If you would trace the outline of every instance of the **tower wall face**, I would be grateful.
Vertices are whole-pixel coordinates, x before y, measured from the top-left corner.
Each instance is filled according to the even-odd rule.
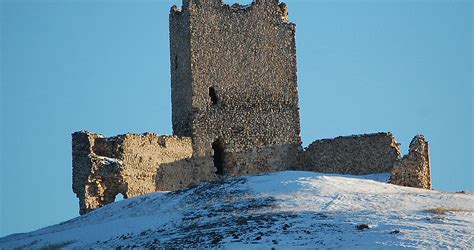
[[[173,130],[174,135],[183,136],[191,136],[192,134],[191,126],[192,112],[192,88],[191,59],[190,36],[189,15],[185,15],[177,11],[177,7],[173,7],[171,11],[169,24],[170,30],[170,55],[171,77],[172,118]]]
[[[269,165],[268,159],[262,159],[257,155],[253,158],[242,159],[253,149],[264,149],[278,151],[270,157],[287,159],[301,148],[296,66],[295,25],[287,21],[286,5],[274,0],[257,1],[246,7],[236,5],[230,6],[218,0],[184,0],[182,11],[172,10],[171,17],[172,31],[183,18],[189,18],[189,36],[181,34],[180,41],[172,41],[177,38],[175,30],[171,32],[171,44],[190,43],[190,49],[190,77],[192,92],[191,124],[194,155],[199,156],[213,155],[212,144],[219,140],[224,145],[226,167],[237,168],[244,175],[247,171],[242,166],[257,163],[261,165]],[[189,88],[189,84],[174,82],[172,86]],[[179,98],[173,98],[173,106],[180,106]],[[292,160],[286,160],[281,164],[292,165]],[[175,133],[182,136],[184,130],[177,129]],[[178,121],[173,120],[174,128],[179,128]],[[277,169],[271,166],[267,166],[269,171]],[[174,81],[181,80],[176,77]]]

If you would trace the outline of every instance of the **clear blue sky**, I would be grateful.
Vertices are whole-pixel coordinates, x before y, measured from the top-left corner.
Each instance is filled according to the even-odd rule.
[[[171,134],[168,15],[171,4],[181,5],[181,0],[99,0],[1,0],[1,45],[0,132],[0,236],[32,230],[78,216],[78,202],[71,188],[71,132],[89,130],[110,136],[130,132],[140,133],[152,131],[162,134]],[[418,133],[424,133],[430,142],[434,188],[447,191],[474,190],[473,157],[473,1],[409,0],[352,1],[288,0],[291,21],[297,22],[298,72],[301,114],[302,137],[305,145],[318,138],[392,130],[406,154],[408,142]]]

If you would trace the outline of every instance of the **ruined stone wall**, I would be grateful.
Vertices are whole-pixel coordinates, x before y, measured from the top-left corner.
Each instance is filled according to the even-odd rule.
[[[276,146],[264,148],[256,148],[249,150],[236,153],[225,153],[226,162],[222,175],[216,174],[217,170],[214,165],[212,156],[195,156],[191,158],[167,164],[162,164],[158,172],[156,179],[156,186],[158,190],[170,190],[172,191],[181,189],[206,182],[217,180],[226,176],[237,176],[252,175],[277,171],[284,171],[296,167],[295,163],[297,163],[300,151],[292,147],[276,145]],[[288,158],[283,158],[279,155],[282,151]]]
[[[335,138],[315,141],[304,152],[301,146],[296,67],[295,24],[288,22],[287,6],[277,0],[255,0],[250,6],[226,5],[220,0],[183,0],[182,10],[173,5],[170,15],[170,40],[172,119],[174,136],[140,135],[129,134],[106,138],[101,135],[85,132],[77,132],[72,135],[73,161],[73,190],[79,199],[81,215],[114,201],[117,194],[121,193],[126,198],[157,191],[172,191],[230,176],[250,175],[291,169],[344,174],[370,174],[392,171],[392,184],[431,188],[428,143],[420,136],[412,142],[409,155],[400,160],[399,145],[390,133],[383,133]]]
[[[213,165],[213,161],[212,156],[207,156],[205,157],[193,157],[189,159],[180,160],[172,163],[162,164],[157,173],[156,180],[156,186],[157,190],[168,191],[174,191],[190,187],[196,185],[217,180],[220,178],[216,173],[216,171]]]
[[[184,168],[187,159],[192,156],[192,147],[191,138],[187,137],[165,136],[158,136],[154,134],[135,135],[129,134],[106,138],[101,135],[85,132],[77,132],[72,135],[73,159],[73,190],[79,199],[80,207],[80,213],[83,214],[114,201],[117,194],[121,193],[126,198],[162,190],[157,188],[156,182],[158,173],[162,165],[173,163],[175,168]],[[161,180],[173,182],[182,176],[176,176],[172,179]]]
[[[295,25],[288,22],[286,5],[274,0],[259,0],[248,6],[226,5],[220,0],[184,0],[182,9],[172,8],[170,18],[172,73],[172,83],[173,125],[174,133],[178,135],[188,135],[191,127],[195,157],[206,157],[214,155],[212,144],[219,141],[225,153],[224,159],[227,176],[261,171],[260,167],[264,166],[265,171],[276,171],[282,169],[282,164],[275,163],[288,161],[301,146],[296,69]],[[191,107],[181,99],[188,97],[191,90],[192,102]],[[242,154],[254,150],[264,152],[275,150],[264,154]],[[297,163],[287,163],[292,166]]]
[[[423,135],[417,135],[411,142],[409,148],[409,153],[396,163],[394,167],[391,172],[390,183],[403,186],[414,187],[428,189],[432,189],[431,178],[431,173],[429,157],[429,144],[425,139]]]
[[[124,164],[123,173],[124,182],[128,184],[127,196],[129,197],[162,190],[157,189],[155,179],[161,165],[166,164],[179,162],[191,158],[192,154],[191,137],[158,136],[154,134],[137,135],[133,134],[127,134],[123,144],[124,151],[122,156]],[[181,176],[177,176],[174,178],[181,178]]]
[[[110,200],[109,195],[106,196],[103,191],[102,186],[97,179],[98,172],[101,170],[106,168],[108,164],[104,161],[103,163],[99,158],[92,154],[92,148],[94,145],[95,139],[103,137],[101,135],[84,132],[77,132],[72,135],[72,187],[73,191],[79,199],[80,214],[86,213],[97,207],[100,202],[109,202]],[[97,197],[96,193],[101,193],[103,194],[101,198]],[[117,166],[111,166],[111,169],[117,169]],[[108,172],[103,174],[108,175]]]
[[[353,174],[368,174],[390,172],[396,162],[400,157],[400,150],[399,145],[391,133],[377,133],[375,134],[370,134],[339,137],[332,139],[328,139],[318,140],[309,145],[302,156],[302,166],[304,170],[328,173]]]
[[[339,137],[332,139],[328,139],[318,140],[312,143],[301,155],[300,161],[301,165],[295,169],[327,173],[352,174],[359,175],[363,174],[386,173],[391,172],[390,183],[398,185],[412,187],[428,189],[432,189],[431,178],[431,173],[429,155],[429,145],[423,135],[419,135],[414,138],[410,144],[409,153],[401,158],[400,147],[391,133],[377,133],[375,134],[370,134]]]
[[[80,213],[84,214],[114,201],[117,194],[121,193],[126,198],[158,191],[174,191],[202,183],[218,180],[224,176],[252,175],[274,171],[297,170],[345,174],[367,174],[391,172],[391,183],[405,186],[431,189],[431,181],[428,142],[420,135],[414,138],[410,145],[409,154],[400,159],[399,145],[390,133],[385,133],[340,137],[315,141],[304,152],[287,145],[277,145],[252,149],[233,153],[226,152],[224,156],[226,163],[221,174],[217,174],[212,155],[202,156],[193,156],[191,137],[159,136],[152,134],[137,135],[129,134],[106,138],[104,136],[87,132],[77,132],[72,135],[73,159],[73,190],[79,199]]]
[[[234,153],[226,153],[227,161],[231,164],[224,166],[224,175],[233,176],[240,176],[260,174],[291,169],[299,164],[298,160],[298,156],[301,150],[291,145],[275,145],[271,146],[251,149]]]

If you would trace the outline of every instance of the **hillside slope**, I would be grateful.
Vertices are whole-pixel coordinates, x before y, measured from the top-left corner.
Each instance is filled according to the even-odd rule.
[[[50,247],[82,248],[89,247],[154,247],[179,246],[183,247],[208,246],[223,246],[227,248],[256,247],[322,247],[326,248],[355,247],[359,248],[374,247],[449,247],[474,248],[474,195],[448,193],[395,186],[371,179],[383,179],[386,175],[356,177],[350,176],[326,175],[308,172],[282,172],[266,175],[237,178],[217,183],[205,184],[183,191],[171,193],[155,193],[117,202],[75,219],[29,233],[13,235],[0,239],[0,248],[25,247],[29,248]]]

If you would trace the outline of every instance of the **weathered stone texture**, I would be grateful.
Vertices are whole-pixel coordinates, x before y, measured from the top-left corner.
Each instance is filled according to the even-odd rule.
[[[85,132],[77,132],[72,135],[73,159],[73,189],[80,201],[80,213],[82,214],[114,201],[117,194],[122,193],[126,198],[157,191],[155,180],[161,165],[184,161],[192,156],[191,138],[187,137],[165,136],[158,136],[150,133],[142,135],[128,134],[109,138],[105,138],[101,135]]]
[[[189,15],[183,15],[179,13],[176,6],[173,6],[169,17],[170,47],[171,85],[172,113],[173,134],[180,136],[192,136],[191,124],[192,118],[192,85],[191,60],[191,53]]]
[[[305,170],[330,173],[351,174],[367,174],[389,172],[393,167],[395,163],[400,157],[400,150],[399,145],[391,133],[377,133],[375,134],[370,134],[339,137],[332,139],[328,139],[318,140],[309,145],[302,157]]]
[[[276,145],[267,147],[255,148],[235,153],[228,153],[228,162],[231,162],[230,166],[225,166],[224,170],[224,174],[230,176],[254,175],[256,174],[273,172],[278,171],[284,171],[296,166],[299,165],[298,160],[298,154],[301,152],[299,148],[296,148],[290,145]]]
[[[211,156],[206,157],[195,157],[161,165],[160,169],[158,170],[156,178],[156,189],[162,191],[174,191],[206,182],[214,181],[219,179],[213,164],[213,160]]]
[[[73,133],[73,189],[80,201],[80,213],[83,214],[114,201],[117,194],[121,193],[126,198],[157,191],[174,191],[205,182],[213,181],[226,176],[250,175],[268,172],[290,170],[301,170],[332,173],[351,174],[369,174],[387,172],[392,172],[391,183],[400,185],[423,188],[431,188],[428,145],[423,136],[418,136],[411,142],[409,154],[400,159],[399,145],[390,133],[385,133],[340,137],[315,141],[304,151],[288,146],[275,145],[270,147],[255,148],[234,153],[224,152],[225,163],[219,175],[213,160],[213,156],[193,156],[191,137],[161,136],[150,134],[139,135],[129,134],[109,138],[105,138],[101,135],[85,132]],[[278,157],[284,154],[287,158]]]
[[[425,139],[423,135],[417,135],[411,142],[409,148],[409,153],[396,163],[394,167],[391,172],[390,183],[398,185],[412,187],[428,189],[432,189],[431,178],[431,174],[429,156],[429,144]]]
[[[256,163],[263,164],[268,171],[280,170],[282,166],[274,163],[294,159],[288,153],[299,150],[301,144],[300,135],[296,66],[295,25],[287,21],[287,6],[274,0],[263,0],[257,1],[248,6],[228,5],[219,0],[184,0],[182,9],[172,8],[170,16],[170,26],[171,42],[173,126],[174,134],[192,136],[195,157],[204,157],[213,155],[212,144],[218,141],[222,144],[225,155],[224,159],[228,176],[260,171]],[[244,157],[239,156],[254,149],[265,151],[275,149],[275,153],[261,154],[249,154]]]
[[[104,169],[100,166],[107,164],[102,164],[100,160],[95,155],[91,154],[95,139],[103,137],[101,135],[84,132],[77,132],[72,135],[72,166],[73,164],[72,187],[73,191],[79,199],[80,214],[86,213],[98,207],[99,202],[109,201],[110,195],[104,193],[103,190],[96,190],[98,189],[102,189],[102,185],[99,185],[100,181],[96,181],[96,176],[91,176],[95,173],[99,171],[99,169]],[[96,195],[99,193],[103,194],[100,198]]]
[[[170,14],[170,43],[172,118],[174,136],[140,135],[129,134],[108,138],[101,135],[85,132],[73,133],[73,190],[79,199],[81,215],[113,201],[119,192],[126,198],[157,191],[171,191],[229,176],[249,175],[293,169],[346,174],[369,174],[391,171],[396,162],[398,167],[393,171],[392,183],[430,188],[427,143],[421,140],[414,142],[410,154],[400,161],[399,145],[390,133],[383,133],[335,138],[315,141],[304,152],[301,147],[296,66],[295,24],[289,22],[287,5],[276,0],[256,0],[248,6],[224,4],[222,0],[183,0],[182,10],[173,5]]]

